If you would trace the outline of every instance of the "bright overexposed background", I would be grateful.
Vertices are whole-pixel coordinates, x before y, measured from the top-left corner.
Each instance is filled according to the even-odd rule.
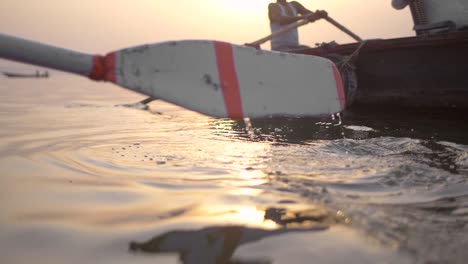
[[[104,53],[126,47],[169,40],[194,39],[209,39],[226,41],[236,44],[242,44],[260,39],[270,33],[266,7],[272,0],[126,0],[1,0],[0,9],[0,33],[9,34],[89,53]],[[321,9],[327,10],[330,16],[364,39],[375,38],[387,38],[413,35],[411,17],[408,8],[398,11],[392,8],[389,0],[362,0],[358,1],[344,0],[301,0],[302,5],[312,10]],[[325,21],[320,21],[301,27],[300,32],[301,44],[313,46],[317,43],[335,40],[339,43],[354,42],[351,38]],[[271,44],[265,43],[261,47],[268,50]]]

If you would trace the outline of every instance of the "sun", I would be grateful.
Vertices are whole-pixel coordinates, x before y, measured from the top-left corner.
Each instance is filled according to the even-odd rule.
[[[230,12],[239,14],[250,15],[255,15],[259,16],[267,12],[268,4],[272,2],[277,2],[274,0],[223,0],[219,1],[216,2],[223,8],[225,12]]]

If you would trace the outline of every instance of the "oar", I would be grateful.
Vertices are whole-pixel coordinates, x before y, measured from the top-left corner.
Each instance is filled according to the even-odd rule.
[[[259,48],[260,45],[272,39],[273,38],[286,33],[294,29],[307,24],[309,23],[309,20],[305,19],[299,22],[290,24],[271,34],[265,37],[253,42],[245,44],[245,45],[254,47]]]
[[[294,23],[284,27],[281,29],[271,34],[256,41],[249,43],[245,44],[245,45],[257,48],[259,48],[261,44],[265,43],[273,38],[286,33],[294,29],[307,24],[311,22],[310,21],[306,19],[304,19],[297,23]],[[323,18],[333,25],[350,36],[354,39],[359,42],[362,42],[362,39],[354,33],[332,18],[328,16],[327,16]]]
[[[328,16],[324,17],[324,19],[328,21],[330,23],[335,26],[339,29],[347,34],[357,41],[360,42],[362,42],[362,39],[354,33],[336,21],[330,17]]]
[[[200,40],[171,41],[117,50],[104,56],[87,54],[6,35],[0,34],[0,58],[38,65],[85,76],[95,80],[112,82],[120,86],[146,95],[152,98],[157,98],[209,116],[236,118],[249,117],[253,118],[269,116],[314,116],[339,112],[343,110],[345,101],[341,78],[338,71],[332,62],[319,57],[293,54],[284,54],[266,51],[260,52],[252,48],[218,41]],[[145,99],[141,103],[147,103],[152,99]]]
[[[153,97],[149,97],[143,100],[138,102],[138,103],[142,104],[146,104],[145,105],[153,101],[158,100],[158,99]]]

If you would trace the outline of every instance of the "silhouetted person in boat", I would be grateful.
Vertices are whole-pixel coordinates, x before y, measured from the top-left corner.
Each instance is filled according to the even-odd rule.
[[[307,19],[311,22],[313,22],[328,15],[326,11],[320,10],[313,12],[303,6],[298,1],[277,0],[277,3],[270,3],[268,7],[268,12],[270,23],[271,32],[273,33],[280,30],[284,27],[303,19]],[[309,48],[308,46],[300,45],[299,42],[298,29],[296,28],[285,33],[275,37],[271,41],[271,49],[278,51],[288,51]]]

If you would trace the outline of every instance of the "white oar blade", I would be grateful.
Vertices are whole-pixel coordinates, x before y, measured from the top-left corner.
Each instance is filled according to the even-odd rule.
[[[248,47],[213,41],[176,41],[142,46],[120,50],[107,56],[106,67],[116,67],[112,69],[106,68],[107,75],[106,79],[126,88],[140,92],[210,116],[236,118],[249,117],[253,118],[278,115],[285,116],[313,116],[338,112],[344,108],[344,94],[340,76],[334,64],[330,61],[320,57],[258,50]]]

